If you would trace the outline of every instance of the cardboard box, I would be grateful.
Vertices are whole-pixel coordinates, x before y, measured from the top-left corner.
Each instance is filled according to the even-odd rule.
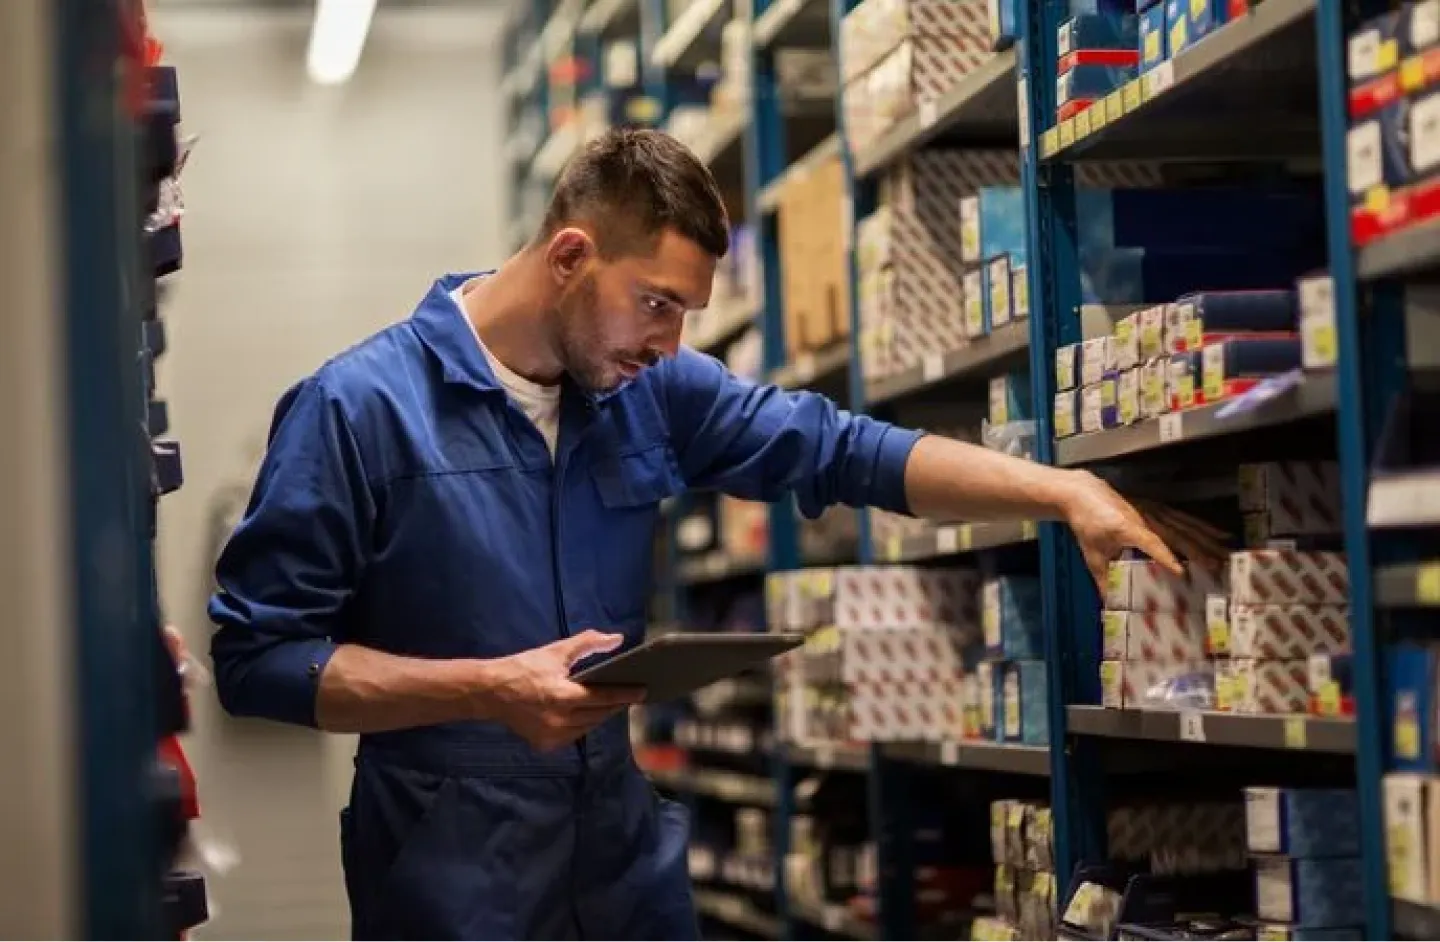
[[[1212,669],[1202,658],[1192,663],[1161,663],[1133,660],[1103,660],[1099,667],[1101,686],[1102,705],[1107,708],[1120,709],[1145,708],[1147,693],[1158,686],[1178,676],[1194,673],[1209,673]]]
[[[981,624],[986,650],[991,656],[1008,660],[1039,659],[1044,657],[1040,583],[1036,577],[1003,576],[986,580],[981,591]]]
[[[1418,904],[1432,904],[1440,900],[1440,785],[1436,779],[1412,773],[1389,773],[1382,779],[1384,817],[1390,896]]]
[[[1233,334],[1272,333],[1291,334],[1297,330],[1299,318],[1298,304],[1295,292],[1287,290],[1218,291],[1193,292],[1177,299],[1171,308],[1174,352],[1201,349],[1211,335],[1227,336]]]
[[[787,351],[792,357],[801,352],[819,350],[849,335],[849,275],[847,254],[842,225],[846,195],[843,168],[837,157],[817,165],[811,172],[788,180],[782,190],[778,218],[779,241],[782,258],[782,289]]]
[[[1204,659],[1206,633],[1204,621],[1199,616],[1170,613],[1149,613],[1107,610],[1102,613],[1102,657],[1107,660],[1144,662],[1159,665],[1192,665]]]
[[[1353,789],[1330,789],[1252,787],[1245,789],[1247,840],[1247,850],[1257,854],[1280,854],[1293,858],[1352,857],[1360,855],[1360,827],[1357,795]]]
[[[992,330],[1010,323],[1017,318],[1013,300],[1014,276],[1011,267],[1011,256],[1001,255],[989,261],[986,266],[985,277],[985,285],[987,294],[986,305],[990,313]]]
[[[906,40],[937,45],[950,41],[956,45],[970,45],[983,40],[985,52],[990,46],[988,9],[983,0],[864,0],[842,19],[840,40],[842,49],[843,81],[848,84],[873,68]]]
[[[1339,534],[1342,530],[1340,480],[1338,463],[1328,462],[1272,462],[1241,465],[1239,471],[1239,502],[1242,513],[1265,513],[1269,519],[1269,531],[1275,535]]]
[[[982,186],[959,201],[962,261],[973,264],[1007,254],[1024,262],[1026,250],[1025,214],[1022,188],[1007,184],[1006,186]]]
[[[1215,662],[1217,709],[1226,712],[1273,715],[1308,713],[1308,661],[1303,659],[1269,660],[1250,658],[1233,658]]]
[[[1028,373],[1015,372],[993,377],[989,383],[988,408],[988,421],[993,425],[1003,425],[1011,422],[1028,420],[1033,418],[1031,391]]]
[[[1323,370],[1332,368],[1336,365],[1337,351],[1333,281],[1327,273],[1300,279],[1297,283],[1297,291],[1300,309],[1300,328],[1302,343],[1302,364],[1305,370]]]
[[[1109,567],[1104,602],[1107,609],[1149,613],[1165,612],[1204,617],[1206,593],[1221,591],[1222,575],[1195,564],[1188,564],[1181,576],[1172,575],[1158,563],[1147,560],[1124,559],[1112,562]]]
[[[978,30],[944,33],[925,32],[912,34],[887,54],[866,74],[847,83],[842,93],[848,142],[852,150],[863,150],[871,146],[898,122],[933,103],[991,57],[990,40],[982,25]],[[965,0],[942,5],[959,10],[983,9],[983,3]]]
[[[1137,369],[1127,369],[1120,373],[1116,382],[1117,394],[1117,425],[1128,426],[1139,420],[1142,416],[1140,401],[1140,381],[1141,371]]]
[[[1059,347],[1056,352],[1056,363],[1055,370],[1057,390],[1062,391],[1074,389],[1078,383],[1079,372],[1078,365],[1080,361],[1081,345],[1077,344],[1070,344]]]
[[[1170,313],[1171,304],[1160,304],[1142,309],[1138,314],[1138,340],[1140,361],[1146,362],[1166,355],[1171,352],[1166,345],[1166,328]]]
[[[1295,859],[1277,856],[1255,858],[1256,912],[1260,919],[1282,922],[1297,926],[1331,927],[1364,924],[1364,914],[1361,864],[1359,858]]]
[[[1087,433],[1097,432],[1105,429],[1104,414],[1104,399],[1102,387],[1102,382],[1083,386],[1079,391],[1079,407],[1080,411],[1079,422],[1080,431]]]
[[[1079,430],[1079,425],[1077,411],[1079,406],[1080,390],[1070,389],[1058,393],[1055,398],[1053,420],[1053,428],[1056,439],[1061,439],[1077,434]]]
[[[1002,704],[1001,737],[1004,741],[1032,745],[1044,745],[1048,743],[1048,695],[1045,663],[1040,660],[1021,660],[1008,663],[1004,666],[1002,685]]]
[[[1107,370],[1116,359],[1111,347],[1114,341],[1113,334],[1085,340],[1080,346],[1080,367],[1079,380],[1082,385],[1098,384],[1104,377]]]
[[[1170,403],[1167,391],[1168,367],[1169,361],[1165,359],[1152,359],[1141,365],[1139,379],[1140,413],[1143,418],[1153,418],[1168,412]]]
[[[1272,605],[1252,605],[1236,603],[1229,608],[1229,653],[1236,657],[1269,659],[1274,660],[1306,658],[1315,653],[1340,653],[1349,651],[1351,642],[1348,606],[1319,606],[1290,604]]]
[[[1245,604],[1288,604],[1343,605],[1348,603],[1349,583],[1348,568],[1343,553],[1315,551],[1308,552],[1275,549],[1241,551],[1231,554],[1229,573],[1230,594],[1233,602]]]
[[[986,336],[990,332],[991,324],[987,309],[987,297],[984,285],[984,276],[982,270],[974,270],[966,273],[963,278],[963,308],[964,334],[967,339],[976,339]]]
[[[948,625],[971,629],[978,635],[978,616],[976,600],[979,588],[979,578],[973,571],[958,569],[930,569],[902,566],[862,566],[835,569],[835,624],[841,628],[897,628]]]

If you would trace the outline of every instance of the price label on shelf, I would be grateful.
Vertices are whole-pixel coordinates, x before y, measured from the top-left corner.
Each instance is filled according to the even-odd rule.
[[[1424,605],[1440,605],[1440,563],[1421,564],[1417,573],[1415,593],[1417,601]]]
[[[958,526],[958,538],[959,550],[962,552],[967,552],[973,547],[973,526],[968,523]]]
[[[959,749],[957,744],[952,741],[946,741],[941,743],[940,754],[940,762],[942,766],[952,767],[958,765],[959,759]]]
[[[1019,138],[1019,148],[1023,151],[1030,147],[1030,123],[1028,93],[1028,80],[1023,74],[1017,81],[1017,107]]]
[[[1037,538],[1037,529],[1035,521],[1026,520],[1021,522],[1021,534],[1022,540],[1032,540]]]
[[[1094,102],[1087,112],[1090,116],[1090,122],[1093,131],[1099,131],[1107,125],[1109,120],[1109,115],[1105,105],[1105,100],[1102,99]]]
[[[1167,60],[1146,73],[1143,80],[1144,84],[1144,98],[1147,100],[1163,93],[1174,85],[1174,60]]]
[[[1171,413],[1159,417],[1159,439],[1163,444],[1178,441],[1183,438],[1183,413]]]
[[[1124,115],[1125,109],[1123,90],[1117,89],[1106,96],[1103,100],[1103,104],[1106,111],[1106,117],[1107,123],[1116,121]]]
[[[1092,130],[1091,117],[1091,109],[1087,109],[1078,113],[1074,118],[1075,124],[1075,136],[1076,140],[1080,140],[1090,135]]]
[[[1058,128],[1052,127],[1042,133],[1040,150],[1042,158],[1050,158],[1058,149]]]
[[[948,526],[941,526],[936,533],[936,546],[937,554],[944,555],[957,553],[959,545],[959,535],[956,527]]]
[[[938,103],[932,99],[921,100],[918,109],[918,121],[921,129],[927,129],[934,125],[938,119]]]
[[[926,355],[922,363],[922,380],[927,383],[939,380],[944,375],[944,358],[942,354],[936,353]]]
[[[1305,717],[1286,717],[1283,724],[1283,739],[1285,747],[1289,749],[1305,749],[1307,745],[1307,722]]]
[[[1206,739],[1203,714],[1198,711],[1182,711],[1180,715],[1179,736],[1182,741],[1204,743]]]

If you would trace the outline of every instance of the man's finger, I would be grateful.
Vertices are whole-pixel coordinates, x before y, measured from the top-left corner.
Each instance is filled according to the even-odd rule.
[[[1143,525],[1135,528],[1128,536],[1129,545],[1139,550],[1177,576],[1183,574],[1183,568],[1174,554],[1166,544],[1154,531]]]
[[[612,686],[588,686],[571,682],[561,697],[567,708],[573,709],[584,708],[621,708],[644,702],[644,688]]]
[[[624,638],[622,634],[608,634],[591,629],[587,629],[579,634],[553,643],[553,647],[559,650],[567,666],[573,666],[577,661],[592,655],[611,651],[623,644]]]

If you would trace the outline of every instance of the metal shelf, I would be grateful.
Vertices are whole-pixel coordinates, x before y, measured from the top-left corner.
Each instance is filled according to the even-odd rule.
[[[875,556],[877,562],[906,563],[947,557],[964,553],[993,549],[1034,541],[1038,532],[1034,521],[998,521],[941,525],[933,531],[894,539],[876,549]]]
[[[1042,159],[1106,159],[1172,156],[1178,159],[1314,155],[1319,151],[1316,93],[1314,0],[1265,0],[1248,14],[1229,23],[1076,116],[1059,123],[1042,134],[1039,152]]]
[[[1375,570],[1375,596],[1378,605],[1395,608],[1431,608],[1440,607],[1440,559],[1420,563],[1386,566]]]
[[[578,29],[581,33],[606,38],[632,33],[638,33],[640,16],[638,0],[593,0],[581,18]]]
[[[870,760],[868,748],[862,745],[842,744],[784,744],[784,751],[788,762],[792,765],[823,770],[865,771],[869,768]]]
[[[752,37],[756,47],[763,50],[773,47],[825,47],[829,46],[830,22],[829,5],[823,0],[774,0],[754,21]]]
[[[774,212],[778,210],[781,193],[787,181],[811,172],[818,164],[829,158],[840,155],[840,141],[837,134],[831,134],[785,170],[779,177],[759,190],[757,197],[757,206],[763,212]]]
[[[790,915],[810,925],[822,928],[830,935],[846,939],[863,940],[873,940],[881,938],[874,924],[857,918],[844,905],[834,904],[813,904],[805,901],[791,900],[789,905]]]
[[[1396,899],[1392,899],[1392,908],[1393,930],[1397,938],[1421,940],[1440,938],[1440,907]]]
[[[650,57],[652,64],[662,69],[671,70],[691,68],[708,58],[718,58],[718,28],[729,12],[727,0],[694,0],[674,21],[655,45]],[[708,36],[714,41],[701,42]]]
[[[678,576],[682,584],[693,585],[722,581],[734,578],[752,577],[763,574],[766,568],[766,560],[762,558],[748,558],[732,557],[722,550],[715,550],[702,556],[682,559],[679,565]]]
[[[801,354],[792,362],[774,371],[770,378],[771,382],[786,388],[802,388],[818,380],[828,378],[848,368],[850,353],[848,341],[843,341],[817,352],[808,352]]]
[[[1364,279],[1375,279],[1420,273],[1440,266],[1440,219],[1433,219],[1397,231],[1382,237],[1359,249],[1356,258],[1357,277]]]
[[[866,387],[866,401],[872,406],[915,394],[949,381],[982,373],[990,374],[1011,363],[1023,363],[1029,347],[1029,323],[1027,319],[1007,324],[957,350],[928,356],[923,363],[900,374],[868,383]]]
[[[1018,129],[1018,110],[1015,80],[1016,53],[1013,48],[995,55],[964,78],[957,86],[942,94],[934,104],[899,122],[874,145],[854,155],[856,176],[868,176],[904,155],[940,138],[965,138],[975,141],[1003,141],[1012,148]]]
[[[888,758],[924,765],[959,768],[1048,777],[1050,773],[1049,747],[976,741],[938,743],[926,742],[881,744],[881,751]]]
[[[1068,706],[1067,711],[1069,732],[1083,736],[1177,742],[1326,753],[1353,754],[1356,747],[1356,727],[1352,720],[1302,716],[1251,715],[1201,711],[1153,711],[1108,709],[1100,706]]]
[[[1231,402],[1208,405],[1141,421],[1125,427],[1067,437],[1056,442],[1056,465],[1070,466],[1096,462],[1183,443],[1271,427],[1332,412],[1336,409],[1336,382],[1333,373],[1308,375],[1301,383],[1269,400],[1236,415],[1219,416]]]
[[[743,897],[716,890],[696,888],[693,893],[696,909],[702,914],[756,936],[778,939],[783,933],[783,923],[779,918],[761,911]]]

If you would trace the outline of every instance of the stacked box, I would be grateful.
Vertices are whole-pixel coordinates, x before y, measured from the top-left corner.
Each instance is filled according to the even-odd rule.
[[[998,926],[1002,931],[997,937],[1028,939],[1055,938],[1056,884],[1053,869],[1053,826],[1050,808],[1037,803],[1014,799],[1002,799],[991,803],[991,844],[995,873],[994,891]]]
[[[799,353],[818,350],[840,341],[849,334],[849,269],[844,233],[844,206],[846,195],[843,167],[838,156],[822,162],[808,173],[789,176],[782,187],[778,217],[779,244],[782,260],[782,289],[787,353],[792,359]]]
[[[842,93],[850,148],[861,151],[918,108],[927,107],[993,55],[986,0],[863,0],[842,20],[840,40],[844,70]]]
[[[1048,692],[1045,667],[1039,579],[1029,576],[1001,576],[987,579],[980,590],[980,605],[984,658],[978,669],[980,679],[978,696],[991,700],[980,704],[981,734],[996,741],[1040,745],[1049,743]]]
[[[1223,711],[1272,714],[1319,712],[1334,715],[1323,695],[1332,679],[1312,680],[1312,659],[1348,655],[1351,643],[1348,606],[1348,571],[1342,554],[1272,549],[1238,551],[1231,556],[1228,592],[1212,595],[1207,604],[1208,650],[1216,658],[1216,707]],[[1300,480],[1319,481],[1324,473],[1272,464],[1241,469],[1241,507],[1266,506],[1287,529],[1322,525],[1332,511],[1323,500],[1307,501],[1305,487],[1293,483],[1287,488],[1280,483]],[[1325,491],[1318,485],[1310,490],[1316,496]]]
[[[1387,774],[1383,781],[1384,820],[1390,895],[1397,899],[1419,904],[1433,906],[1440,902],[1440,780],[1431,775],[1400,772]]]
[[[1221,587],[1221,574],[1192,563],[1181,576],[1172,575],[1156,562],[1124,558],[1112,563],[1108,572],[1102,617],[1102,660],[1100,668],[1102,705],[1111,708],[1137,708],[1146,705],[1149,690],[1175,677],[1209,670],[1205,658],[1205,596]]]
[[[1334,462],[1297,462],[1246,464],[1240,466],[1240,509],[1246,516],[1247,543],[1253,546],[1277,539],[1308,536],[1339,535],[1342,531],[1339,465]]]
[[[1118,862],[1147,863],[1155,873],[1192,873],[1213,872],[1242,867],[1246,858],[1245,807],[1238,800],[1176,804],[1144,804],[1111,808],[1107,814],[1107,843],[1110,859]]]

